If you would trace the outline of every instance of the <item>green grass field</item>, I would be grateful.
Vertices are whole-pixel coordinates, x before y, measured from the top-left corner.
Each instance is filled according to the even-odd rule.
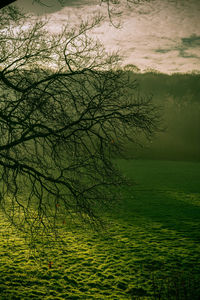
[[[126,175],[134,181],[133,186],[123,187],[119,190],[123,197],[123,201],[117,205],[115,210],[104,217],[107,221],[105,230],[99,233],[81,228],[71,228],[66,231],[63,245],[43,242],[40,250],[34,255],[24,243],[23,239],[16,235],[11,228],[7,228],[6,223],[2,215],[0,221],[0,299],[113,299],[168,299],[191,300],[200,299],[200,194],[200,162],[133,160],[118,160],[117,164]],[[48,262],[52,262],[50,268]]]

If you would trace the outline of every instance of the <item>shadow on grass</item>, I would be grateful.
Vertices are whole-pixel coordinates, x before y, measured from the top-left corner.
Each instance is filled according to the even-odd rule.
[[[199,184],[200,180],[200,163],[188,162],[144,161],[133,161],[135,160],[128,161],[122,160],[118,162],[120,167],[124,173],[135,181],[135,185],[132,187],[126,187],[121,189],[122,196],[124,200],[121,204],[119,217],[134,224],[145,222],[159,222],[163,227],[176,231],[182,235],[196,241],[200,239],[200,224],[199,220],[200,212],[200,188]]]

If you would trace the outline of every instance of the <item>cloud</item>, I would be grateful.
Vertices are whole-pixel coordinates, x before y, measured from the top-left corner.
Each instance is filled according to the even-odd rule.
[[[165,54],[172,51],[176,51],[178,52],[178,56],[184,58],[195,58],[200,59],[200,36],[198,36],[194,34],[193,34],[188,37],[182,37],[178,43],[174,46],[170,48],[161,48],[155,49],[155,52],[163,54]]]
[[[187,51],[184,49],[180,49],[179,52],[179,56],[185,58],[195,58],[200,59],[200,56],[196,54],[192,54],[192,53]]]
[[[65,0],[64,3],[64,7],[74,7],[78,8],[76,7],[81,7],[86,5],[90,5],[96,1],[94,0],[95,1],[87,0]]]
[[[69,8],[73,8],[77,9],[78,8],[82,9],[81,8],[96,4],[98,3],[98,0],[63,0],[63,5],[60,4],[59,1],[55,0],[43,0],[40,2],[44,4],[38,4],[37,2],[33,3],[33,0],[17,0],[16,5],[21,8],[26,12],[33,13],[37,15],[42,15],[46,14],[55,13],[63,9],[63,7]]]
[[[189,37],[182,38],[182,44],[186,47],[188,48],[193,47],[200,47],[200,36],[198,36],[194,34]]]
[[[124,58],[123,64],[125,65],[129,63],[137,66],[142,70],[150,67],[160,71],[169,73],[178,70],[182,72],[200,68],[200,35],[200,24],[199,20],[200,10],[200,0],[183,0],[179,1],[171,0],[154,0],[138,5],[134,5],[126,6],[126,0],[121,8],[122,12],[121,16],[122,26],[120,30],[115,29],[108,21],[108,17],[97,29],[93,30],[91,34],[94,38],[98,38],[109,52],[119,50]],[[106,5],[99,6],[99,0],[66,0],[65,6],[59,9],[55,8],[54,12],[49,13],[46,15],[52,18],[49,24],[49,31],[59,31],[60,28],[68,23],[71,25],[77,25],[81,19],[87,18],[91,19],[92,15],[98,12],[101,12],[106,15],[107,11]],[[21,4],[32,2],[32,0],[18,0]],[[55,0],[48,0],[53,1],[55,5]]]
[[[164,54],[169,52],[172,50],[170,49],[155,49],[155,52],[162,53]]]
[[[189,71],[200,67],[200,63],[199,58],[200,54],[200,50],[198,46],[200,41],[199,37],[200,27],[199,17],[200,13],[200,2],[194,1],[174,1],[156,0],[143,5],[135,6],[134,9],[123,10],[123,26],[120,31],[110,30],[105,26],[104,35],[99,36],[108,49],[113,49],[119,48],[124,58],[124,64],[129,63],[136,65],[143,70],[147,67],[151,67],[159,70],[163,72],[171,72],[179,70],[180,72]]]

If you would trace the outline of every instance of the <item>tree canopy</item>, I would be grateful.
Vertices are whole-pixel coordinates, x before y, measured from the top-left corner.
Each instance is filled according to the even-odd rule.
[[[29,230],[37,235],[37,230],[42,227],[47,232],[54,230],[59,223],[64,224],[69,216],[77,216],[86,222],[96,224],[101,208],[112,204],[116,196],[113,188],[125,182],[124,178],[113,164],[113,157],[122,153],[127,141],[136,141],[136,136],[142,134],[148,137],[152,135],[158,127],[158,111],[152,104],[150,99],[140,97],[137,90],[137,83],[129,77],[129,73],[118,69],[120,59],[117,54],[108,55],[101,44],[90,37],[87,32],[101,22],[101,17],[97,17],[74,28],[65,28],[61,34],[49,36],[44,22],[30,20],[14,7],[8,6],[0,11],[0,132],[1,136],[0,145],[0,183],[1,187],[0,202],[1,208],[12,224],[23,230]]]

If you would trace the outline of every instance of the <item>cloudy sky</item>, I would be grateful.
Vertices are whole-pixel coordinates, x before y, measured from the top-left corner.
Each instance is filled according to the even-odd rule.
[[[121,20],[121,29],[117,29],[112,26],[107,17],[100,27],[93,31],[94,35],[103,42],[108,51],[119,50],[123,57],[123,64],[134,64],[143,71],[148,68],[152,68],[166,73],[181,72],[189,72],[193,70],[200,70],[200,23],[199,19],[200,13],[200,0],[152,0],[138,5],[134,5],[128,6],[124,3],[121,7],[122,14],[120,18]],[[50,7],[40,6],[36,4],[32,5],[32,0],[18,0],[16,3],[26,11],[30,11],[41,16],[46,15],[51,18],[49,26],[49,30],[55,32],[68,22],[77,24],[81,19],[90,18],[99,11],[106,14],[106,9],[105,5],[99,6],[99,0],[65,0],[65,4],[62,8],[55,0],[42,0]]]

